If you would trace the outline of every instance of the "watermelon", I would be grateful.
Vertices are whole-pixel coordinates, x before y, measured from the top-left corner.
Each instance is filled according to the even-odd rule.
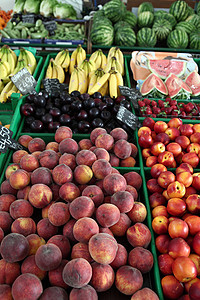
[[[124,27],[122,27],[118,29],[115,34],[115,45],[120,46],[130,46],[130,47],[135,45],[136,43],[136,36],[134,30],[130,28]]]
[[[155,17],[155,21],[159,20],[157,19],[167,20],[172,26],[173,29],[175,27],[177,22],[175,18],[172,14],[166,13],[163,14],[157,17]]]
[[[112,1],[107,2],[103,7],[104,12],[105,16],[109,19],[114,23],[115,23],[122,19],[125,13],[126,9],[125,5],[121,2],[123,1],[110,0]]]
[[[146,12],[143,12],[138,16],[137,23],[140,28],[145,27],[151,27],[153,23],[154,19],[154,17],[153,13],[149,11],[144,11]]]
[[[154,14],[155,19],[156,18],[159,17],[164,14],[166,14],[166,11],[162,10],[157,10]]]
[[[91,42],[95,45],[101,45],[110,46],[113,44],[114,36],[114,29],[112,25],[108,24],[103,24],[105,23],[100,21],[98,22],[94,22],[91,30],[90,35]]]
[[[151,2],[144,2],[139,5],[137,13],[138,15],[139,16],[142,12],[149,11],[152,13],[154,13],[154,8]]]
[[[125,21],[118,21],[118,22],[114,24],[114,31],[116,31],[120,28],[124,27],[127,28],[131,28],[130,24],[129,24]]]
[[[200,95],[200,76],[197,71],[194,71],[192,72],[186,77],[185,82],[190,88],[192,91],[192,95],[196,97],[196,96]]]
[[[194,14],[190,16],[186,19],[186,22],[192,23],[194,26],[198,26],[200,23],[200,16],[199,16],[195,14]]]
[[[149,95],[154,98],[155,98],[159,95],[161,98],[163,95],[163,99],[168,93],[168,92],[167,88],[165,84],[156,74],[152,73],[145,79],[145,80],[142,85],[140,91],[143,96]]]
[[[192,23],[184,21],[182,21],[178,23],[175,28],[176,29],[184,30],[187,34],[190,34],[193,30],[194,32],[195,27]]]
[[[187,19],[189,13],[188,9],[188,5],[185,1],[181,0],[176,0],[178,1],[173,2],[170,7],[169,12],[171,14],[175,17],[178,22],[186,20],[186,17]]]
[[[195,30],[196,31],[190,33],[190,47],[191,49],[200,50],[200,29],[199,29]]]
[[[157,19],[159,20],[155,21],[152,28],[155,32],[158,40],[165,40],[169,34],[172,30],[172,26],[167,20],[161,19]]]
[[[186,69],[186,65],[187,65],[185,61],[181,61],[175,60],[174,59],[170,60],[165,59],[159,60],[149,59],[148,62],[148,66],[151,71],[152,72],[158,76],[163,79],[165,79],[172,73],[179,77],[183,74],[184,74]]]
[[[177,29],[175,30],[171,31],[167,38],[167,44],[169,48],[174,48],[183,49],[187,48],[189,41],[188,35],[187,34],[184,30]]]
[[[197,15],[200,16],[200,2],[198,2],[196,9]]]
[[[130,11],[126,11],[125,15],[124,16],[123,20],[126,22],[133,28],[136,26],[137,22],[137,18],[135,14]]]
[[[102,19],[100,18],[105,17],[105,15],[103,9],[99,10],[93,15],[93,21],[97,19]]]
[[[188,16],[190,16],[195,14],[194,9],[190,6],[188,4]]]
[[[137,34],[137,40],[138,46],[143,47],[154,47],[156,45],[157,41],[157,40],[156,34],[153,29],[144,27],[145,28],[140,29]]]
[[[192,92],[190,88],[184,81],[174,74],[171,73],[166,79],[165,81],[166,87],[167,85],[168,93],[169,97],[173,98],[175,97],[181,99],[190,99],[190,94],[191,96]]]

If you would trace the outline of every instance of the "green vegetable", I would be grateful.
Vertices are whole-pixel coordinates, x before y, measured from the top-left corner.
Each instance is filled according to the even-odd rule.
[[[40,14],[46,17],[51,16],[53,13],[53,9],[56,4],[57,4],[57,0],[43,0],[40,5]]]
[[[24,5],[24,12],[27,13],[32,13],[39,14],[40,2],[42,1],[38,0],[26,0],[26,1]]]
[[[23,11],[25,2],[27,0],[16,0],[15,3],[14,8],[13,9],[14,13],[19,13]]]
[[[53,9],[53,13],[55,18],[62,19],[70,18],[72,19],[76,19],[77,17],[76,11],[74,9],[72,5],[63,3],[59,3],[55,5]]]

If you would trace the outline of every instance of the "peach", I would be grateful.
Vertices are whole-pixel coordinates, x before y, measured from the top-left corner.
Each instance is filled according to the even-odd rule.
[[[63,279],[65,283],[71,287],[77,288],[81,288],[89,283],[91,279],[92,275],[92,268],[88,261],[83,258],[76,258],[78,259],[73,259],[66,264],[63,270]]]
[[[91,141],[89,140],[91,139],[83,139],[78,142],[78,143],[80,150],[89,150],[93,145]]]
[[[152,221],[152,227],[155,233],[158,234],[162,234],[167,233],[168,229],[168,226],[169,222],[168,218],[162,215],[158,215],[160,216],[156,216]]]
[[[70,300],[83,300],[87,299],[94,300],[98,300],[98,296],[96,291],[92,286],[88,285],[85,286],[79,289],[77,288],[73,288],[70,293]]]
[[[0,211],[0,227],[4,232],[5,233],[6,233],[11,230],[10,229],[13,219],[12,221],[12,218],[11,218],[9,213],[4,211]]]
[[[19,263],[15,262],[16,263],[11,263],[7,262],[3,259],[1,259],[0,262],[0,285],[5,284],[7,284],[12,285],[12,284],[15,280],[20,274],[20,267]]]
[[[51,202],[52,198],[52,192],[50,188],[47,185],[43,184],[34,184],[31,188],[28,197],[28,199],[33,206],[37,208],[42,208],[49,204]]]
[[[173,299],[177,299],[183,294],[184,288],[183,284],[176,279],[173,275],[166,275],[168,276],[164,276],[161,281],[161,285],[163,290],[163,293],[166,298]]]
[[[155,208],[155,207],[160,205],[164,205],[166,204],[166,200],[165,196],[164,196],[161,194],[157,192],[153,193],[151,196],[150,194],[149,201],[151,208]]]
[[[69,127],[65,126],[61,126],[56,130],[55,135],[55,140],[58,144],[59,143],[66,138],[72,138],[72,131]]]
[[[104,179],[107,175],[111,174],[112,167],[110,163],[107,160],[103,159],[99,159],[95,161],[92,166],[92,170],[94,175],[97,179]]]
[[[40,154],[43,152],[41,151],[34,151],[36,152],[32,152],[32,156],[33,155],[38,159]]]
[[[3,259],[7,262],[12,263],[17,262],[22,260],[28,255],[29,249],[29,244],[25,237],[23,235],[16,233],[10,233],[4,237],[1,243],[0,252]]]
[[[167,217],[169,216],[167,210],[166,206],[161,205],[156,207],[152,210],[152,217],[154,218],[158,216],[163,216]]]
[[[93,213],[95,208],[94,203],[91,199],[91,198],[84,196],[80,196],[75,199],[70,203],[69,210],[72,217],[77,220],[83,217],[91,217]]]
[[[119,244],[118,243],[118,248],[117,253],[115,257],[115,258],[110,265],[113,269],[117,269],[122,266],[125,265],[126,265],[128,256],[127,250],[126,249],[123,245]]]
[[[102,204],[104,199],[104,195],[102,191],[98,186],[94,185],[90,185],[86,187],[85,187],[83,191],[82,192],[82,196],[86,196],[91,198],[95,205],[95,207],[97,207],[101,204]]]
[[[136,188],[136,190],[139,190],[142,184],[142,180],[141,176],[136,172],[132,171],[124,174],[124,178],[126,179],[127,185],[130,185]]]
[[[47,244],[43,245],[42,245],[39,247],[35,255],[35,260],[36,264],[41,270],[48,271],[55,269],[60,265],[62,258],[62,253],[59,247],[54,244],[50,243]]]
[[[17,199],[21,199],[28,200],[28,196],[31,188],[30,186],[27,186],[23,188],[18,190],[17,193]]]
[[[51,172],[48,168],[44,167],[40,167],[38,168],[31,173],[31,181],[32,185],[40,183],[40,184],[44,184],[49,186],[50,185],[52,184],[52,177]]]
[[[67,258],[70,252],[71,248],[70,242],[69,241],[67,237],[63,235],[55,235],[51,237],[47,242],[47,244],[51,243],[54,244],[59,247],[60,251],[61,249],[62,257],[63,259]]]
[[[93,144],[94,144],[96,139],[99,135],[107,133],[106,129],[100,127],[96,127],[98,128],[93,129],[91,133],[90,134],[90,139]]]
[[[172,271],[174,276],[181,282],[187,282],[197,277],[197,270],[195,265],[193,261],[188,257],[182,257],[180,256],[176,258],[172,264]]]
[[[147,287],[146,287],[139,290],[132,295],[131,300],[139,300],[148,299],[155,300],[159,300],[158,296],[157,295],[154,291]]]
[[[96,211],[96,219],[99,224],[103,227],[109,227],[115,224],[119,221],[120,217],[120,211],[116,205],[108,203],[104,203],[99,206]]]
[[[117,240],[116,242],[115,238],[110,235],[106,233],[99,233],[92,236],[89,241],[89,252],[91,256],[96,262],[104,264],[109,264],[115,259],[118,247]]]
[[[99,233],[105,233],[109,234],[114,237],[113,233],[112,232],[109,228],[103,227],[99,227]]]
[[[21,159],[23,156],[28,154],[28,152],[24,150],[18,150],[14,152],[12,156],[12,159],[13,163],[18,164],[19,164]]]
[[[95,146],[98,148],[103,148],[108,151],[109,150],[111,150],[114,144],[114,139],[110,134],[104,133],[99,135],[98,135],[96,139],[95,140]]]
[[[162,172],[167,171],[167,168],[162,164],[156,164],[153,166],[152,167],[150,171],[152,177],[156,179],[157,179]]]
[[[131,193],[133,197],[134,201],[137,201],[138,197],[138,193],[136,189],[132,186],[131,185],[127,185],[126,190],[127,191]]]
[[[73,234],[76,240],[83,243],[87,243],[91,237],[95,234],[99,233],[99,227],[95,220],[91,218],[85,217],[78,219],[74,225],[73,230]]]
[[[16,171],[16,170],[20,169],[20,165],[18,163],[14,163],[10,165],[9,165],[6,169],[5,173],[6,179],[9,179],[10,175]]]
[[[142,222],[146,219],[147,213],[147,211],[145,205],[141,202],[134,202],[133,208],[128,212],[128,216],[131,220],[133,223]]]
[[[64,155],[63,153],[59,159],[59,164],[64,164],[70,167],[72,171],[73,170],[74,170],[76,166],[76,160],[75,155],[67,153],[64,153]]]
[[[123,266],[122,266],[117,270],[116,274],[115,283],[116,288],[122,293],[126,295],[131,295],[140,289],[142,289],[141,288],[143,284],[143,277],[140,271],[137,269],[127,265]]]
[[[190,153],[185,153],[182,158],[182,162],[184,163],[188,163],[189,164],[194,168],[196,168],[197,167],[199,163],[199,159],[198,155],[194,152],[188,152]]]
[[[170,198],[182,198],[185,194],[185,186],[181,183],[177,181],[174,182],[169,184],[169,186],[167,188],[167,193]]]
[[[0,287],[0,299],[3,300],[13,300],[12,294],[11,291],[11,286],[6,284],[1,284]]]
[[[194,214],[199,215],[200,211],[200,196],[198,194],[194,194],[189,196],[188,196],[185,202],[186,202],[187,209],[190,213]]]
[[[12,224],[11,228],[11,232],[16,233],[22,234],[22,235],[26,236],[32,234],[34,234],[36,231],[36,225],[33,219],[31,218],[25,217],[27,218],[21,217],[19,218],[17,218]]]
[[[59,193],[60,186],[54,183],[53,183],[49,186],[52,192],[52,199],[53,201],[57,201],[60,200]]]
[[[115,155],[111,153],[110,156],[110,161],[109,161],[112,167],[119,167],[120,163],[120,159]]]
[[[73,183],[69,182],[64,184],[60,187],[59,192],[59,194],[60,198],[61,198],[66,201],[69,202],[71,202],[76,198],[80,196],[80,192],[79,188]]]
[[[170,235],[164,234],[157,236],[155,242],[157,250],[161,253],[163,253],[163,254],[168,252],[168,249],[169,243],[171,240],[172,239],[168,236]]]
[[[146,167],[150,167],[150,169],[153,165],[157,164],[158,161],[157,156],[149,156],[146,160]]]
[[[71,259],[78,258],[83,258],[87,260],[87,261],[91,263],[93,260],[89,252],[88,246],[88,242],[87,244],[85,243],[79,242],[75,244],[72,248],[71,255]]]
[[[50,223],[54,225],[55,226],[61,226],[68,222],[69,218],[70,220],[69,205],[61,202],[57,202],[53,204],[52,204],[49,209],[48,212],[48,216]]]
[[[4,194],[0,195],[0,211],[4,211],[8,212],[11,204],[16,200],[16,197],[14,195],[10,194]]]
[[[163,188],[166,189],[170,183],[174,182],[176,178],[174,174],[170,171],[165,171],[161,173],[160,173],[159,177],[157,179],[158,184]]]
[[[139,128],[138,133],[138,137],[139,137],[145,133],[149,133],[147,134],[151,135],[151,129],[150,128],[146,126],[143,126]]]
[[[126,213],[130,211],[133,207],[134,203],[134,199],[130,192],[124,191],[119,191],[112,195],[111,200],[111,204],[112,204],[116,205],[119,209],[121,213]]]
[[[174,260],[169,254],[165,253],[166,254],[162,254],[158,256],[158,264],[160,272],[164,275],[168,275],[172,274],[172,264]]]
[[[103,187],[106,192],[110,195],[111,195],[118,191],[125,191],[126,187],[126,180],[121,174],[113,173],[115,174],[110,174],[106,176],[103,180]]]
[[[106,150],[103,148],[98,148],[94,149],[93,153],[95,154],[97,159],[104,159],[108,161],[110,161],[110,155],[107,150]]]
[[[59,157],[57,153],[55,151],[51,150],[45,150],[39,155],[38,159],[41,166],[44,167],[51,169],[52,169],[57,165],[59,161]]]
[[[36,234],[31,234],[27,236],[26,239],[28,241],[29,247],[29,251],[28,255],[36,255],[34,254],[38,251],[37,250],[40,246],[45,244],[45,240],[41,237]]]
[[[28,144],[28,149],[30,153],[37,151],[42,151],[44,150],[46,146],[44,141],[40,138],[33,138]]]
[[[114,128],[110,133],[110,134],[114,139],[115,142],[121,139],[126,140],[128,139],[128,135],[125,130],[119,127],[118,128]]]
[[[59,150],[58,147],[59,149],[59,144],[56,142],[49,142],[46,146],[45,150],[52,150],[56,152],[60,151]]]
[[[190,247],[184,239],[180,237],[176,238],[174,238],[169,242],[168,249],[168,254],[174,259],[176,259],[178,257],[188,257],[190,253]]]
[[[5,180],[1,183],[0,190],[1,194],[8,194],[17,195],[18,190],[13,188],[10,184],[9,181],[9,180]]]
[[[146,248],[147,248],[150,243],[151,239],[151,233],[149,229],[145,224],[141,223],[137,223],[130,227],[129,227],[126,233],[127,239],[130,244],[134,247],[140,246]]]
[[[0,228],[0,245],[2,240],[3,240],[4,236],[4,232],[2,228]]]
[[[58,230],[58,227],[57,227],[50,223],[49,219],[47,218],[43,218],[45,219],[41,219],[37,224],[37,232],[39,236],[46,240],[47,240],[53,236],[53,235],[57,234]]]
[[[91,264],[92,268],[92,277],[90,283],[94,288],[97,292],[103,292],[108,290],[109,289],[110,289],[114,282],[115,278],[115,274],[111,266],[110,265],[106,265],[95,262],[94,262]]]
[[[157,193],[161,194],[163,192],[163,188],[158,184],[158,180],[154,178],[148,180],[146,186],[147,184],[147,188],[149,192],[150,193]]]
[[[171,127],[173,128],[169,128],[165,131],[166,135],[167,133],[171,141],[174,141],[177,137],[181,135],[180,130],[177,128],[175,128]]]
[[[97,160],[97,158],[94,152],[93,152],[89,150],[82,150],[78,152],[76,156],[76,164],[79,165],[86,165],[91,167],[93,163]]]
[[[200,139],[200,133],[198,132],[194,133],[190,136],[190,139],[191,143],[198,143],[199,145]]]
[[[131,225],[131,221],[129,217],[124,213],[120,213],[120,216],[119,221],[110,227],[111,232],[115,235],[113,236],[123,236],[125,235],[127,230],[130,226]]]
[[[76,221],[75,219],[70,219],[63,227],[63,235],[67,237],[69,240],[73,242],[77,242],[77,241],[74,236],[73,233],[73,227]]]
[[[135,158],[137,156],[138,150],[137,146],[135,144],[131,143],[130,144],[132,149],[131,154],[132,157]]]
[[[186,205],[185,201],[179,198],[171,198],[170,200],[169,198],[167,205],[167,209],[168,213],[172,215],[173,216],[182,216],[186,210]]]
[[[176,176],[176,180],[179,181],[179,182],[184,184],[186,188],[190,186],[191,185],[193,181],[193,177],[191,173],[189,172],[180,172],[182,173],[178,173]]]
[[[136,160],[132,157],[128,157],[128,158],[121,160],[120,165],[120,167],[134,167],[136,163]]]
[[[52,298],[52,299],[67,300],[68,300],[68,296],[67,292],[63,288],[56,286],[52,286],[47,288],[46,288],[43,293],[41,297],[40,296],[40,300],[48,300]]]
[[[195,265],[197,269],[197,276],[199,276],[200,272],[200,256],[196,254],[190,254],[189,257],[195,264]]]
[[[19,137],[18,142],[23,146],[27,148],[29,143],[33,138],[31,136],[27,135],[23,135]]]
[[[193,283],[189,289],[189,298],[192,300],[194,300],[198,298],[199,297],[200,289],[200,280],[197,280],[194,282]],[[196,279],[198,279],[197,277]]]
[[[93,175],[93,173],[90,167],[86,165],[79,165],[75,168],[74,173],[74,177],[75,181],[79,184],[86,184],[92,179]]]
[[[23,169],[28,172],[32,172],[33,171],[39,167],[39,163],[38,159],[33,155],[31,154],[27,154],[23,156],[20,161],[20,167]]]
[[[114,145],[113,149],[114,153],[118,158],[122,159],[126,159],[126,158],[130,157],[132,149],[130,143],[123,139],[119,139],[121,140],[117,140]]]
[[[188,216],[185,218],[185,222],[188,224],[189,228],[189,233],[192,235],[194,235],[200,231],[200,217],[196,215],[190,215],[192,216]]]
[[[66,138],[62,140],[59,145],[59,151],[61,154],[68,153],[73,154],[75,155],[78,151],[78,145],[76,141],[71,138]]]
[[[42,280],[44,279],[46,275],[46,271],[41,270],[36,264],[35,259],[35,255],[31,255],[26,258],[25,259],[22,263],[21,268],[21,273],[23,274],[28,273],[36,275],[40,280]]]
[[[151,268],[152,270],[153,264],[154,262],[152,253],[148,250],[142,247],[136,247],[129,252],[128,259],[129,265],[140,270],[142,274],[150,272]]]
[[[62,277],[62,273],[64,268],[68,261],[69,260],[63,259],[60,264],[57,268],[49,271],[48,274],[48,278],[51,285],[54,286],[60,287],[66,289],[68,288],[68,286],[64,281]]]
[[[48,211],[51,205],[52,205],[56,202],[55,201],[51,201],[51,203],[43,208],[42,209],[42,218],[48,218]]]
[[[30,182],[30,175],[27,171],[20,169],[16,170],[15,172],[11,174],[9,180],[10,184],[14,189],[18,189],[18,190],[23,188],[27,186]]]
[[[37,300],[41,295],[43,291],[43,287],[41,282],[39,278],[33,274],[25,273],[26,274],[21,274],[14,282],[12,286],[12,295],[15,300],[27,299],[28,300]]]

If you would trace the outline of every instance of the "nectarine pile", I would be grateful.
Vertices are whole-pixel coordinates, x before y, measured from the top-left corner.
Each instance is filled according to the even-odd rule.
[[[151,233],[149,229],[144,223],[147,213],[145,205],[139,201],[138,195],[142,184],[142,179],[139,173],[133,170],[122,174],[112,166],[122,166],[131,167],[135,165],[135,158],[137,154],[137,147],[133,144],[128,142],[126,132],[120,128],[115,129],[108,134],[105,129],[99,128],[94,129],[91,133],[90,139],[84,139],[78,142],[73,139],[71,129],[67,127],[59,127],[55,134],[55,140],[47,144],[40,138],[33,138],[27,135],[21,136],[19,141],[23,146],[27,147],[27,151],[19,150],[13,153],[13,163],[8,166],[5,173],[6,177],[1,186],[0,207],[0,299],[28,300],[45,299],[73,300],[78,299],[98,300],[98,293],[107,291],[114,285],[121,298],[128,296],[132,299],[145,299],[158,300],[156,293],[143,285],[143,274],[149,273],[153,266],[153,255],[148,249],[151,239]]]

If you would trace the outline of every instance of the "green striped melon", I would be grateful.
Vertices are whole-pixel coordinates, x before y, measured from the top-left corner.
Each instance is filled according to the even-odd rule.
[[[157,41],[157,39],[155,31],[153,29],[144,27],[145,28],[140,29],[137,34],[137,42],[138,46],[143,47],[154,47],[156,45]]]
[[[120,28],[122,27],[131,28],[130,24],[125,21],[118,21],[118,22],[114,24],[114,31],[116,31]]]
[[[197,15],[200,16],[200,2],[198,2],[196,9]]]
[[[93,21],[92,27],[94,27],[100,25],[100,24],[107,25],[112,27],[112,23],[108,18],[104,17],[103,17],[100,19],[98,18],[94,20]]]
[[[100,18],[105,17],[104,10],[102,9],[98,11],[94,14],[93,19],[94,22],[96,19],[102,19]]]
[[[184,21],[182,21],[178,23],[175,28],[176,29],[184,30],[185,32],[189,34],[193,31],[194,31],[195,27],[192,23]]]
[[[113,44],[114,36],[114,30],[113,26],[101,23],[97,23],[97,21],[92,27],[90,35],[91,42],[95,45],[101,45],[110,46]]]
[[[130,47],[135,45],[136,43],[136,36],[134,30],[130,28],[120,27],[115,34],[115,45],[120,46],[130,46]]]
[[[190,6],[188,4],[188,16],[190,16],[195,14],[194,9]]]
[[[200,16],[199,16],[195,14],[190,16],[186,19],[186,22],[192,23],[194,26],[199,26],[200,24]]]
[[[154,21],[158,21],[156,20],[160,19],[169,21],[172,26],[173,29],[175,27],[177,23],[175,17],[172,15],[168,13],[165,13],[159,16],[155,17]]]
[[[123,19],[124,21],[131,25],[132,29],[133,28],[136,26],[137,22],[137,18],[135,14],[130,11],[126,11],[126,12]]]
[[[161,19],[157,19],[159,20],[155,21],[152,28],[155,32],[158,40],[165,40],[169,34],[172,30],[172,26],[169,21]]]
[[[189,41],[188,35],[185,31],[176,29],[177,30],[174,30],[168,35],[167,42],[168,47],[171,48],[183,49],[187,48]]]
[[[196,31],[190,33],[190,49],[200,50],[200,29],[199,29],[195,30]]]
[[[154,14],[155,19],[156,18],[161,16],[162,15],[168,13],[166,11],[162,10],[157,10]]]
[[[173,2],[170,7],[169,12],[171,14],[175,17],[178,22],[186,20],[186,17],[187,19],[189,13],[188,10],[188,5],[185,1],[181,0],[176,0],[178,1]]]
[[[108,2],[103,6],[103,8],[105,16],[109,19],[114,23],[119,22],[117,21],[121,20],[125,13],[126,9],[125,5],[120,1],[116,0],[112,0]]]
[[[144,11],[146,12],[143,12],[138,16],[137,23],[140,28],[145,27],[151,27],[153,23],[154,19],[154,17],[153,13],[149,11]]]
[[[137,14],[140,15],[142,12],[149,11],[152,13],[154,13],[154,8],[151,2],[144,2],[140,4],[138,8]]]

